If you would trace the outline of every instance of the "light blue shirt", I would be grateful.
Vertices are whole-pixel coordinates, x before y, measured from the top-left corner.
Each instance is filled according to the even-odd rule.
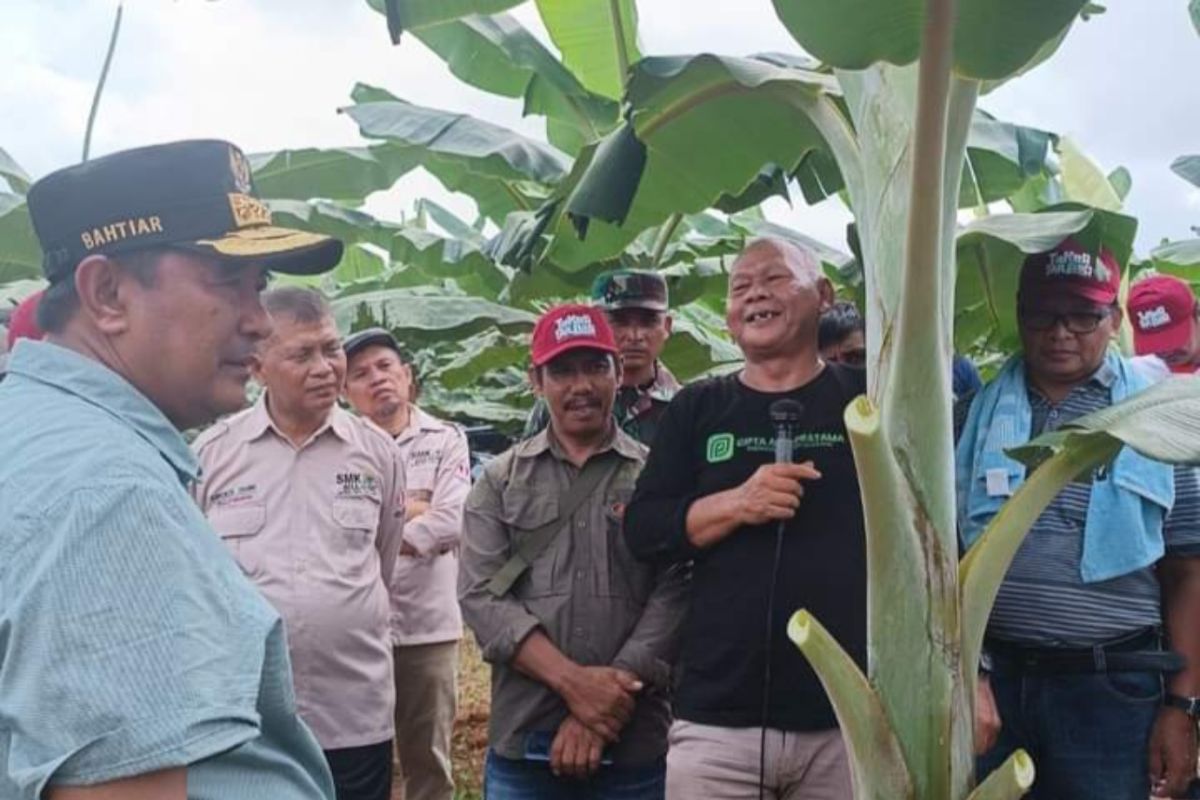
[[[88,785],[187,765],[189,800],[332,800],[335,790],[316,740],[297,716],[285,637],[280,617],[245,578],[185,491],[199,467],[183,438],[157,408],[124,379],[93,360],[57,345],[21,340],[14,349],[0,392],[0,799],[38,800],[47,784]]]

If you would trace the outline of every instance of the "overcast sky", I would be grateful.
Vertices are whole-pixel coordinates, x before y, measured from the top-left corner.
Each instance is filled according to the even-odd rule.
[[[93,155],[175,138],[216,137],[234,140],[247,151],[360,144],[354,124],[335,113],[357,80],[380,85],[415,103],[473,114],[542,138],[541,119],[520,119],[520,101],[494,97],[462,85],[414,37],[393,48],[383,18],[358,0],[126,0],[122,33],[93,138]],[[1139,249],[1144,251],[1164,238],[1190,238],[1190,225],[1200,225],[1200,193],[1170,173],[1169,164],[1178,155],[1200,151],[1200,37],[1187,21],[1186,0],[1112,0],[1109,12],[1075,28],[1053,61],[984,99],[981,106],[1002,118],[1070,135],[1107,170],[1124,164],[1133,174],[1133,189],[1126,208],[1140,218]],[[88,110],[117,4],[114,0],[0,0],[0,144],[35,177],[79,160]],[[797,49],[775,17],[769,0],[640,0],[643,52],[663,55],[707,51],[737,55]],[[798,197],[794,208],[773,200],[768,214],[843,249],[845,212],[835,201],[809,208]],[[469,217],[472,203],[450,197],[424,173],[407,176],[387,197],[374,197],[367,208],[388,216],[426,195]],[[516,14],[542,36],[530,3]]]

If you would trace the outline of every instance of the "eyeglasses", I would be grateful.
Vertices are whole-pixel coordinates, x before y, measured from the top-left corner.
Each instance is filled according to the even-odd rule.
[[[1069,332],[1077,334],[1083,334],[1095,332],[1099,326],[1110,314],[1110,310],[1087,312],[1071,312],[1059,313],[1045,310],[1024,308],[1019,310],[1019,317],[1024,326],[1035,331],[1044,331],[1049,330],[1062,323]]]

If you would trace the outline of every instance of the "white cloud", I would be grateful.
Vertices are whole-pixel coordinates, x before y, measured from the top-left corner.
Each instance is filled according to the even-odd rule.
[[[466,112],[541,138],[541,120],[520,118],[520,101],[500,98],[464,86],[412,36],[393,48],[382,19],[361,0],[174,0],[126,0],[123,30],[95,132],[93,152],[97,154],[156,141],[209,136],[232,139],[251,151],[358,143],[354,123],[336,113],[357,80],[381,85],[416,103]],[[1141,217],[1140,241],[1144,247],[1166,237],[1183,238],[1197,222],[1196,196],[1166,167],[1177,154],[1197,150],[1194,133],[1200,129],[1200,83],[1189,79],[1200,62],[1200,40],[1188,24],[1183,2],[1112,3],[1109,13],[1075,29],[1058,55],[1044,67],[985,98],[982,105],[1002,117],[1069,134],[1108,170],[1123,164],[1133,172],[1134,186],[1128,208]],[[3,0],[0,6],[0,144],[35,176],[78,159],[91,95],[107,42],[116,0]],[[708,49],[731,54],[797,49],[765,0],[732,4],[722,0],[641,0],[641,39],[646,53],[677,54]],[[845,210],[833,201],[809,209],[798,196],[794,208],[775,200],[767,206],[770,216],[844,249]],[[474,205],[466,198],[448,198],[434,179],[419,171],[404,178],[393,191],[372,198],[367,208],[391,214],[410,208],[416,197],[430,195],[469,219]],[[545,39],[532,5],[516,9],[520,19]]]

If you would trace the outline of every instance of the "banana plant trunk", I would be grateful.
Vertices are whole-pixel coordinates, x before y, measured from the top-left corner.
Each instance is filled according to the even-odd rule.
[[[961,800],[971,795],[973,783],[973,704],[976,664],[965,662],[960,619],[950,372],[954,285],[954,241],[958,193],[978,83],[952,76],[955,0],[928,0],[919,62],[908,69],[878,65],[862,72],[838,72],[857,135],[859,166],[841,164],[859,229],[868,298],[869,392],[847,408],[846,420],[862,491],[868,551],[868,692],[875,708],[869,713],[847,707],[848,692],[822,663],[822,637],[808,615],[797,615],[789,632],[825,681],[850,743],[858,800]],[[1019,764],[1006,766],[976,797],[1016,798],[1028,788],[1032,769],[1023,753]],[[875,729],[869,737],[855,731],[863,726]]]

